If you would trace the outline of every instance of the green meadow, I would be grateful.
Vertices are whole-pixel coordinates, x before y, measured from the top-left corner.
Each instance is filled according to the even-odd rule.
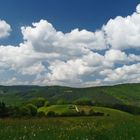
[[[140,117],[121,111],[113,109],[111,109],[103,107],[99,107],[81,106],[81,105],[77,107],[79,110],[83,110],[87,113],[91,108],[95,111],[102,112],[105,114],[102,116],[92,116],[58,117],[45,117],[45,116],[40,118],[36,117],[32,118],[28,117],[24,118],[16,118],[10,119],[12,118],[1,119],[0,122],[0,140],[139,140],[140,138]],[[43,107],[39,108],[39,111],[42,111],[46,112],[50,111],[50,110],[60,114],[69,111],[68,106],[70,105],[53,105],[49,107]]]
[[[138,117],[131,116],[127,115],[122,116],[121,114],[117,114],[116,117],[112,116],[92,117],[65,117],[48,118],[36,119],[38,118],[30,119],[10,119],[0,120],[0,139],[3,140],[139,140],[140,138],[140,118]]]

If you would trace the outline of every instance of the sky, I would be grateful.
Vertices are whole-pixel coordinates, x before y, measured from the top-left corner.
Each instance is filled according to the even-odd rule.
[[[24,1],[14,0],[10,1],[6,0],[0,0],[0,85],[58,85],[78,87],[96,86],[105,85],[111,85],[123,83],[140,83],[140,4],[139,6],[140,0],[63,0],[22,0]]]

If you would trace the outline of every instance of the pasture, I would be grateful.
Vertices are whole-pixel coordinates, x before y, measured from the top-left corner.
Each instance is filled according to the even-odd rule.
[[[4,119],[0,120],[0,140],[139,140],[140,138],[140,117],[138,116],[134,116],[124,112],[112,109],[110,109],[99,107],[98,107],[93,108],[97,111],[101,111],[105,113],[106,114],[103,116],[77,117],[55,117],[47,118],[49,117],[39,118],[35,118],[9,119]],[[87,106],[83,109],[88,110]],[[105,115],[108,114],[109,112],[109,116]]]

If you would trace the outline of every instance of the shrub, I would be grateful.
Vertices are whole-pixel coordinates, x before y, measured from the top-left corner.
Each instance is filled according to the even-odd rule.
[[[93,100],[87,99],[86,99],[82,98],[84,99],[79,99],[75,101],[74,100],[74,104],[79,105],[91,105],[95,104],[91,101]]]
[[[123,111],[131,113],[136,115],[140,114],[140,107],[132,105],[118,104],[114,104],[116,105],[112,106],[112,108],[118,109]]]
[[[38,108],[41,107],[43,107],[45,103],[46,99],[41,97],[39,97],[34,99],[30,102],[33,104]]]
[[[50,117],[55,117],[56,115],[57,114],[53,111],[49,111],[48,113],[47,111],[47,116]]]
[[[23,116],[30,116],[30,109],[28,107],[24,106],[20,108],[20,115]]]
[[[37,116],[40,117],[45,117],[45,112],[41,111],[37,113]]]
[[[61,99],[57,101],[57,105],[61,105],[66,104],[66,101],[62,99]]]
[[[9,113],[9,112],[8,108],[4,102],[0,102],[0,117],[5,118],[3,117],[8,117]]]
[[[50,102],[49,101],[45,101],[44,105],[45,107],[50,106]]]
[[[10,106],[9,105],[8,110],[9,117],[20,117],[21,116],[20,113],[20,108],[15,106]]]
[[[95,112],[95,116],[104,116],[104,113],[100,112]]]
[[[65,111],[66,112],[62,112],[59,116],[65,116],[63,117],[67,116],[65,117],[70,116],[79,116],[79,112],[77,112]]]
[[[89,115],[95,115],[96,112],[92,109],[89,110]]]
[[[86,114],[84,110],[82,110],[79,112],[80,116],[85,116]]]
[[[110,116],[110,114],[105,115],[108,116]]]
[[[69,105],[69,109],[75,109],[75,106],[73,105]]]
[[[32,104],[29,104],[25,106],[30,110],[30,115],[32,116],[36,116],[37,112],[37,107],[36,106]]]
[[[91,116],[103,116],[105,114],[101,112],[96,112],[92,109],[90,110],[88,115]]]

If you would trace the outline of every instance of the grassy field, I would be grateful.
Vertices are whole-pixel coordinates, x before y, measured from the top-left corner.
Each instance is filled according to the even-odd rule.
[[[140,138],[140,118],[139,116],[135,116],[125,112],[113,109],[112,109],[101,107],[78,106],[77,106],[79,110],[89,111],[92,107],[95,111],[99,112],[99,111],[104,113],[104,116],[95,116],[72,117],[52,117],[50,118],[46,117],[40,118],[34,117],[36,118],[8,119],[1,119],[0,122],[0,140],[139,140]],[[66,111],[69,111],[69,105],[53,105],[53,106],[41,108],[39,108],[45,112],[49,111],[53,111],[61,114],[62,113]]]
[[[123,116],[121,117],[126,116],[133,116],[130,114],[119,110],[113,109],[112,109],[104,107],[89,106],[75,105],[52,105],[48,107],[42,107],[38,109],[38,112],[44,112],[46,114],[50,111],[56,112],[55,113],[60,115],[64,113],[66,113],[70,114],[75,113],[77,112],[75,106],[76,106],[79,111],[82,111],[83,110],[87,115],[88,113],[91,109],[96,112],[100,112],[105,114],[103,115],[107,115],[115,117],[120,116],[118,117]],[[74,106],[73,107],[71,110],[70,106]]]
[[[67,117],[48,118],[36,119],[38,118],[30,119],[10,119],[0,120],[0,140],[139,140],[140,138],[140,117],[130,116],[128,114],[122,116],[117,115],[116,117],[111,116],[93,117]]]

